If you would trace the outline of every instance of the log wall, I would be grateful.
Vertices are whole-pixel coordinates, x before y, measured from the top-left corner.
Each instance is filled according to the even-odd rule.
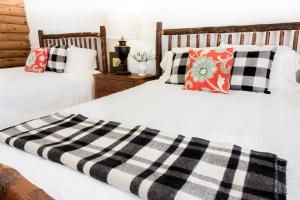
[[[27,57],[30,52],[29,32],[23,0],[0,0],[0,68],[5,68],[21,66],[25,65]]]

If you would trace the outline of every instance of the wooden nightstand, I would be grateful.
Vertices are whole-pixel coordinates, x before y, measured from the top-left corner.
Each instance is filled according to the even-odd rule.
[[[124,75],[117,75],[109,73],[100,73],[94,75],[94,95],[96,99],[99,98],[118,92],[137,86],[144,83],[155,79],[155,75],[147,75],[142,77],[137,75],[138,74]]]

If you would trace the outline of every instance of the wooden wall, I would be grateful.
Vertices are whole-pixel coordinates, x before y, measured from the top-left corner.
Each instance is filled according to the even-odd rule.
[[[30,51],[29,28],[27,23],[23,0],[0,0],[0,68],[6,68],[20,66],[24,66],[28,55]]]

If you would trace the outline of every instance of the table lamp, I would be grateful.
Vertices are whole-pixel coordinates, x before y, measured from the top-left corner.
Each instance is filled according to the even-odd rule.
[[[128,70],[127,62],[127,58],[129,54],[130,50],[130,47],[126,45],[126,39],[133,39],[138,37],[139,27],[139,21],[137,17],[137,16],[132,15],[123,13],[113,13],[106,16],[107,36],[111,39],[120,39],[119,41],[119,45],[115,47],[115,51],[117,55],[121,62],[116,73],[116,74],[121,75],[127,75],[131,74]]]

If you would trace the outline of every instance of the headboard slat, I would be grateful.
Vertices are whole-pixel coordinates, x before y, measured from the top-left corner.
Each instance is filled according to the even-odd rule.
[[[217,37],[217,45],[218,47],[221,43],[221,41],[222,37],[221,34],[218,34]]]
[[[90,49],[95,49],[97,53],[97,65],[100,70],[100,63],[98,58],[101,58],[102,70],[102,72],[107,72],[108,67],[107,64],[107,60],[106,39],[106,30],[104,26],[100,26],[100,32],[89,32],[75,33],[53,34],[43,34],[43,31],[39,30],[39,37],[40,47],[54,45],[60,45],[60,43],[67,46],[69,45],[69,39],[71,44],[72,45],[76,45],[74,46],[78,47],[78,42],[80,47],[88,48]],[[101,44],[98,48],[98,43],[99,39]],[[101,51],[101,56],[99,56],[99,53],[98,49]],[[92,44],[92,40],[94,40],[94,48]],[[100,48],[101,45],[101,49]]]
[[[102,72],[106,73],[108,72],[108,68],[107,53],[106,35],[106,30],[104,26],[100,26],[100,36],[101,48],[102,52],[101,50],[102,64]],[[104,38],[106,39],[103,39]]]
[[[280,45],[282,46],[284,43],[284,35],[285,35],[284,31],[280,31],[280,35],[279,44]]]
[[[241,33],[240,38],[240,45],[243,45],[244,43],[245,36],[244,33]]]
[[[181,47],[181,35],[178,35],[177,40],[177,47]]]
[[[172,36],[170,36],[172,35],[168,36],[168,51],[171,51],[172,47]]]
[[[198,33],[196,36],[196,48],[199,48],[200,46],[200,35]]]
[[[232,34],[229,34],[228,37],[228,44],[232,44]]]
[[[84,48],[87,48],[87,43],[86,38],[83,38],[84,42]]]
[[[190,47],[190,35],[188,33],[187,38],[187,47]]]
[[[298,47],[299,34],[299,30],[297,30],[296,32],[295,30],[294,37],[293,46],[293,50],[297,51]]]
[[[256,44],[257,34],[255,31],[252,35],[252,40],[251,44],[254,45]]]
[[[98,49],[97,38],[94,38],[94,43],[95,49],[98,53]],[[97,64],[99,67],[99,57],[97,53]]]
[[[211,35],[209,32],[207,35],[206,46],[209,47],[211,46]]]
[[[157,79],[162,74],[162,70],[160,66],[160,63],[162,59],[162,34],[163,36],[162,22],[157,22],[156,27],[156,75]]]
[[[82,38],[78,38],[79,40],[79,47],[82,48],[83,47],[82,44]]]
[[[270,43],[270,33],[271,35],[270,31],[267,31],[266,34],[265,45],[269,45]]]
[[[89,40],[89,44],[88,48],[91,49],[92,49],[92,41],[90,37]]]

